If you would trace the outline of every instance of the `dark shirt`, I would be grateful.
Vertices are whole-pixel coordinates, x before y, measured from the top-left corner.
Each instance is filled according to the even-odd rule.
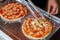
[[[46,5],[48,0],[31,0],[33,3],[43,9],[45,9]]]

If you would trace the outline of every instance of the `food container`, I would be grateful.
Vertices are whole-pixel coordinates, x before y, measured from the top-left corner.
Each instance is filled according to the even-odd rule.
[[[11,34],[18,38],[18,40],[21,39],[21,40],[25,40],[26,37],[26,40],[36,40],[31,38],[29,38],[24,35],[24,33],[22,32],[22,25],[25,19],[26,20],[27,18],[32,18],[32,17],[35,17],[31,14],[32,13],[31,11],[33,10],[28,7],[27,7],[29,9],[29,13],[28,14],[16,23],[15,23],[16,21],[14,21],[14,23],[12,23],[10,21],[8,22],[4,20],[4,22],[1,22],[1,21],[3,21],[3,20],[0,21],[1,22],[1,24],[3,26],[3,28],[6,28],[6,30],[8,30]],[[57,19],[57,17],[54,16],[55,18],[52,19],[52,17],[49,17],[49,15],[48,14],[47,15],[45,11],[42,11],[42,9],[40,9],[37,7],[38,10],[39,10],[41,13],[43,13],[45,17],[47,18],[48,20],[51,21],[51,23],[53,24],[53,27],[52,26],[53,29],[51,33],[49,34],[50,35],[40,40],[49,40],[49,38],[59,29],[60,25],[59,21],[60,19],[59,18]],[[27,6],[26,3],[23,0],[15,0],[15,2],[19,2]],[[10,24],[6,24],[4,22],[10,23]],[[39,40],[38,38],[37,40]],[[56,18],[56,19],[55,18]],[[20,21],[20,22],[19,21]],[[19,23],[18,22],[19,22]]]

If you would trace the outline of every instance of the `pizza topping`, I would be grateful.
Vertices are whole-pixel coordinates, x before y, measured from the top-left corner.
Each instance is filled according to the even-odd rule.
[[[22,4],[16,3],[11,3],[9,4],[8,4],[1,8],[0,12],[3,17],[9,20],[12,20],[20,18],[26,15],[28,12],[27,13],[28,9],[26,8],[27,7]],[[2,11],[1,12],[1,10],[2,10]],[[2,14],[2,12],[3,12],[3,13]],[[7,16],[7,17],[6,18],[6,16]]]
[[[52,29],[52,25],[48,20],[44,20],[40,19],[39,21],[35,19],[31,18],[28,18],[28,19],[24,21],[23,25],[22,25],[24,33],[25,33],[30,36],[36,38],[44,37],[46,35],[50,33]],[[25,32],[26,30],[28,32]],[[41,22],[42,22],[42,23],[41,24]],[[24,30],[25,28],[25,31]]]
[[[0,8],[0,13],[1,15],[2,11]]]

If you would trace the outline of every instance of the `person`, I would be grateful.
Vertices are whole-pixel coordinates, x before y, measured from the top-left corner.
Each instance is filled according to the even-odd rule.
[[[48,13],[56,15],[54,14],[58,14],[58,5],[56,1],[57,0],[31,0],[34,4],[45,10],[47,2],[48,2],[48,6],[47,11]]]

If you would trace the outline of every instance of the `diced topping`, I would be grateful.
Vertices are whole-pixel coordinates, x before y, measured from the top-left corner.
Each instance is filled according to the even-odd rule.
[[[2,9],[0,9],[0,15],[2,13]]]
[[[39,21],[37,19],[29,18],[23,22],[22,28],[24,32],[26,35],[33,37],[33,38],[40,38],[45,36],[50,33],[52,29],[52,24],[48,20],[43,20],[43,19],[41,19]],[[27,32],[24,31],[24,29],[25,29]],[[27,32],[29,32],[27,33]],[[32,19],[33,19],[33,20]],[[26,26],[25,25],[26,25]],[[23,28],[24,28],[24,29]]]
[[[23,5],[23,4],[19,4],[19,3],[11,3],[4,6],[0,9],[0,13],[2,13],[1,15],[5,18],[9,20],[14,20],[14,19],[17,19],[22,17],[25,16],[28,12],[27,13],[28,9],[26,8],[26,6]],[[6,16],[8,16],[6,17]],[[3,12],[3,13],[2,12]]]

